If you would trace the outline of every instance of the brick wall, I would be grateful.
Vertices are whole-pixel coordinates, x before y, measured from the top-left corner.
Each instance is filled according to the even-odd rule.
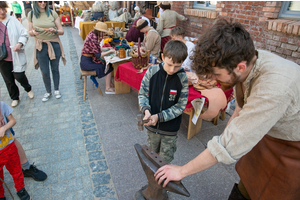
[[[188,17],[189,21],[185,22],[177,21],[177,25],[183,27],[186,31],[186,35],[192,37],[199,37],[206,29],[214,24],[215,20],[222,18],[231,21],[240,22],[250,33],[257,49],[264,49],[300,64],[300,20],[287,20],[277,19],[282,3],[281,1],[218,1],[215,10],[192,9],[193,3],[192,1],[173,1],[172,3],[171,9],[179,13]]]

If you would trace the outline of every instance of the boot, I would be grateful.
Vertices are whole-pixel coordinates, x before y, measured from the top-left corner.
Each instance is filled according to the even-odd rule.
[[[238,188],[238,184],[235,183],[230,195],[228,199],[229,200],[247,200],[241,193]]]

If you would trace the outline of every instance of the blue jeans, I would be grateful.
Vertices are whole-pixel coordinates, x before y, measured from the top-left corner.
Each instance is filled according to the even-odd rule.
[[[56,59],[52,60],[50,60],[48,53],[48,46],[47,44],[43,42],[42,45],[42,50],[40,51],[36,50],[36,57],[38,61],[40,69],[42,74],[43,80],[47,93],[51,93],[51,83],[50,72],[49,63],[50,61],[52,76],[54,84],[54,90],[59,90],[59,83],[60,79],[59,68],[59,62],[61,55],[61,51],[59,43],[55,42],[51,42],[52,45],[54,50]]]

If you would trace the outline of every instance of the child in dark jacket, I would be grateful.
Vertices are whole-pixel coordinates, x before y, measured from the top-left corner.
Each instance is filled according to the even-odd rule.
[[[180,128],[182,113],[186,106],[188,98],[188,80],[185,71],[181,66],[187,55],[187,47],[182,41],[174,40],[167,43],[163,51],[162,58],[163,62],[158,65],[155,65],[149,68],[143,78],[138,97],[142,113],[145,115],[144,120],[150,120],[145,125],[148,135],[147,143],[150,148],[157,153],[159,153],[160,157],[169,163],[174,159],[174,154],[176,150],[177,132]]]
[[[30,196],[25,189],[24,180],[19,156],[18,151],[14,142],[14,135],[10,132],[10,128],[16,124],[16,121],[11,113],[12,113],[13,109],[4,102],[0,101],[0,158],[0,177],[3,181],[4,177],[3,172],[3,166],[6,166],[6,168],[9,172],[14,180],[15,188],[20,199],[25,200],[29,200]],[[4,193],[4,189],[1,180],[0,182],[0,200],[5,200]],[[9,122],[5,119],[7,118]]]

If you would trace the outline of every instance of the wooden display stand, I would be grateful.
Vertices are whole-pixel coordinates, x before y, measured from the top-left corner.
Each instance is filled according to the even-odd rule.
[[[188,112],[185,108],[184,113],[188,115],[189,115],[189,119],[188,130],[187,137],[188,141],[190,139],[199,132],[200,132],[200,131],[202,124],[202,119],[198,119],[197,124],[196,122],[196,126],[192,121],[192,119],[194,115],[194,109],[192,108],[190,108]]]
[[[121,82],[115,81],[114,80],[115,88],[115,94],[119,94],[130,93],[130,86]],[[121,61],[114,63],[112,63],[112,67],[114,68],[113,74],[115,77],[117,69],[120,64],[126,63],[132,61],[130,60],[123,60],[125,61]]]

